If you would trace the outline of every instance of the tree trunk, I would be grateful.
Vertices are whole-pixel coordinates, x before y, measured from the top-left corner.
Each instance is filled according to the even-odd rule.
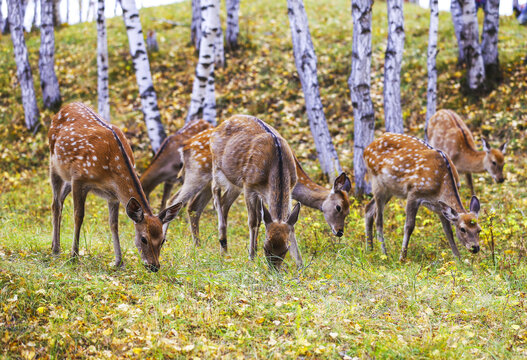
[[[70,22],[70,0],[66,0],[66,23],[69,24]]]
[[[192,0],[192,10],[191,33],[191,42],[195,45],[196,50],[200,50],[200,43],[202,35],[201,30],[201,9],[200,0]]]
[[[485,66],[485,70],[487,77],[495,79],[500,79],[500,73],[498,47],[499,14],[499,6],[500,0],[486,0],[484,9],[485,13],[482,35],[481,48],[483,59]]]
[[[109,85],[108,70],[109,67],[108,62],[108,56],[107,39],[105,15],[104,16],[105,8],[105,0],[98,0],[97,19],[97,58],[98,80],[98,112],[106,121],[110,121]]]
[[[24,22],[28,5],[29,4],[29,0],[20,0],[22,7],[22,24],[24,24]]]
[[[10,24],[11,34],[14,49],[15,59],[17,66],[17,75],[21,90],[22,100],[25,116],[25,123],[27,128],[35,133],[38,129],[40,125],[39,118],[40,117],[36,99],[32,74],[28,59],[28,52],[25,44],[20,4],[18,0],[8,0],[8,19]]]
[[[317,59],[311,38],[307,16],[304,6],[303,0],[287,0],[288,8],[288,13],[292,37],[294,58],[299,77],[301,82],[306,104],[306,110],[309,122],[322,172],[330,179],[332,180],[342,171],[337,154],[333,145],[331,136],[329,132],[320,96],[319,86],[317,76]]]
[[[465,63],[463,48],[464,48],[462,41],[461,35],[463,24],[463,15],[461,7],[459,1],[453,0],[451,2],[451,6],[450,10],[452,18],[454,29],[455,35],[457,40],[458,48],[458,65],[461,65]]]
[[[463,14],[463,25],[461,35],[463,46],[463,51],[464,57],[467,67],[467,81],[468,85],[471,90],[480,90],[485,80],[485,72],[483,60],[481,53],[481,49],[479,44],[478,27],[475,2],[474,0],[452,0],[453,2],[460,1]]]
[[[82,6],[83,0],[78,0],[79,10],[79,23],[83,22],[82,21]],[[117,5],[117,0],[116,3]]]
[[[161,120],[158,105],[156,93],[153,86],[152,78],[141,25],[138,11],[135,4],[135,0],[120,0],[121,6],[123,10],[123,18],[126,26],[130,49],[137,80],[146,127],[153,151],[157,152],[162,142],[166,136]]]
[[[60,4],[61,0],[52,0],[52,8],[53,18],[52,16],[53,24],[54,26],[58,26],[62,23],[60,17]]]
[[[240,0],[226,0],[227,14],[226,38],[227,48],[230,51],[238,49],[239,21]]]
[[[2,11],[2,5],[3,1],[1,0],[0,1],[0,30],[2,33],[2,34],[4,33],[5,23],[9,22],[8,21],[8,18],[4,19]]]
[[[61,104],[61,98],[59,84],[54,68],[54,54],[55,48],[53,18],[53,7],[52,0],[41,0],[41,25],[40,29],[41,33],[41,40],[39,61],[40,81],[42,92],[44,108],[51,109],[55,111],[58,110]]]
[[[212,103],[210,96],[214,96],[214,67],[216,48],[217,34],[220,30],[219,4],[219,0],[201,0],[201,30],[202,36],[200,42],[199,60],[197,65],[189,111],[187,115],[186,122],[199,118],[201,113],[203,119],[213,124],[216,124],[215,111],[215,104],[213,112],[210,107]]]
[[[219,15],[219,10],[218,12],[218,22],[219,26],[217,30],[218,31],[213,32],[215,33],[214,46],[214,50],[215,66],[218,67],[224,67],[225,65],[225,57],[224,46],[223,33],[221,25],[221,21]]]
[[[384,79],[384,110],[386,131],[396,133],[404,133],[400,89],[401,89],[400,80],[401,65],[403,56],[405,36],[404,27],[403,0],[387,0],[388,14],[388,37],[387,46],[385,54]]]
[[[428,143],[427,130],[430,117],[436,112],[437,82],[436,56],[438,52],[437,48],[438,28],[438,0],[430,0],[430,22],[429,31],[428,52],[427,57],[428,77],[427,100],[427,108],[425,124],[425,131],[424,138]]]
[[[371,186],[365,180],[366,168],[363,156],[364,149],[373,141],[374,135],[374,126],[375,126],[373,105],[370,94],[371,52],[371,33],[372,11],[373,0],[352,0],[353,32],[352,59],[352,68],[350,77],[348,83],[351,94],[351,99],[354,111],[354,170],[356,187],[355,192],[358,197],[371,191]]]

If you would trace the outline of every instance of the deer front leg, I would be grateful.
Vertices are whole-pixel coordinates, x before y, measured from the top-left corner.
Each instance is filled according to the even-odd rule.
[[[385,199],[381,197],[374,197],[375,202],[376,206],[376,217],[377,237],[379,241],[381,244],[382,251],[384,255],[387,255],[383,233],[383,213],[385,204],[388,202],[389,198]]]
[[[368,247],[371,252],[373,249],[373,225],[375,218],[375,211],[376,207],[375,204],[375,200],[371,200],[367,205],[366,207],[365,216],[365,220],[366,234],[368,243]]]
[[[474,197],[475,193],[473,183],[472,174],[470,173],[466,173],[465,176],[466,176],[467,184],[469,187],[471,191],[471,195],[473,195]]]
[[[62,217],[63,203],[65,198],[69,192],[63,197],[64,189],[71,189],[71,187],[65,183],[59,175],[55,173],[51,169],[51,181],[53,194],[52,211],[53,239],[52,237],[52,253],[57,256],[60,252],[60,228]]]
[[[204,209],[212,197],[211,186],[207,185],[205,189],[194,197],[189,203],[187,208],[187,212],[191,228],[192,235],[194,242],[195,246],[200,246],[199,233],[199,223],[200,217]]]
[[[228,251],[226,232],[226,223],[221,202],[221,188],[217,181],[213,180],[212,183],[212,192],[214,204],[217,213],[218,219],[218,230],[219,234],[220,252],[225,255]]]
[[[123,266],[121,249],[118,231],[119,202],[114,200],[108,201],[109,217],[110,231],[111,229],[114,250],[115,258],[115,267],[119,267]]]
[[[253,260],[257,251],[257,244],[258,234],[262,216],[260,211],[261,207],[261,200],[257,195],[246,190],[245,195],[246,205],[248,213],[248,224],[250,232],[250,241],[249,256],[250,260]]]
[[[455,256],[459,259],[460,259],[460,254],[458,250],[453,237],[452,226],[450,222],[441,214],[439,214],[439,215],[442,225],[444,232],[449,242],[451,248]]]
[[[419,208],[419,201],[409,197],[407,201],[406,210],[406,218],[405,225],[403,242],[400,256],[399,260],[402,261],[406,260],[408,246],[410,237],[415,227],[415,220],[417,212]]]
[[[161,209],[165,209],[165,207],[169,198],[175,182],[167,181],[164,183],[163,192],[161,205]]]
[[[75,258],[79,253],[79,246],[80,230],[82,225],[85,212],[85,202],[87,193],[80,182],[73,180],[72,183],[72,191],[74,210],[74,240],[72,245],[72,249],[71,256]]]

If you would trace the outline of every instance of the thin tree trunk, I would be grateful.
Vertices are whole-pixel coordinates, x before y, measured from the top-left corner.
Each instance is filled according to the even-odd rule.
[[[32,28],[37,28],[38,26],[37,19],[39,11],[38,12],[38,7],[39,1],[35,0],[34,10],[32,22]],[[41,20],[40,20],[41,22],[43,21]]]
[[[310,126],[322,172],[330,179],[332,180],[342,171],[337,154],[333,145],[331,136],[329,132],[320,96],[319,86],[317,76],[317,59],[311,38],[307,16],[304,6],[303,0],[287,0],[288,8],[288,13],[292,37],[295,62],[301,83],[306,103],[306,110]]]
[[[485,66],[485,70],[487,77],[495,79],[500,79],[500,73],[498,47],[499,16],[499,8],[500,0],[486,0],[484,9],[485,13],[482,35],[481,48],[483,59]]]
[[[227,14],[226,38],[227,48],[230,51],[238,49],[239,21],[240,0],[226,0]]]
[[[199,118],[203,113],[203,119],[213,124],[216,124],[215,111],[215,107],[213,112],[211,108],[212,102],[210,98],[211,94],[214,94],[214,76],[215,48],[217,37],[217,33],[220,29],[219,6],[219,0],[201,0],[201,28],[202,36],[200,42],[199,60],[196,68],[196,72],[189,111],[187,115],[186,122]]]
[[[485,70],[479,42],[478,29],[475,1],[473,0],[451,0],[454,1],[460,1],[463,14],[463,25],[461,35],[463,46],[463,51],[464,57],[467,67],[467,79],[468,85],[471,90],[477,90],[481,88],[485,80]]]
[[[21,0],[22,8],[22,24],[24,24],[24,22],[28,5],[29,4],[29,0]]]
[[[98,112],[106,121],[110,121],[109,85],[108,70],[109,67],[108,62],[108,56],[107,39],[105,15],[104,16],[105,8],[105,0],[98,0],[97,21],[97,58],[98,80]]]
[[[57,110],[61,104],[61,98],[59,84],[54,68],[54,58],[55,44],[54,37],[53,14],[53,5],[52,0],[41,0],[41,41],[39,62],[40,80],[44,107],[48,109]]]
[[[216,118],[217,114],[216,109],[215,84],[214,70],[209,76],[205,89],[206,93],[203,106],[203,119],[215,119],[208,121],[216,127],[217,122]]]
[[[427,130],[430,117],[436,112],[437,82],[436,56],[438,52],[437,48],[438,28],[438,0],[430,0],[430,22],[429,31],[428,52],[427,57],[428,77],[427,100],[427,107],[424,138],[428,143]]]
[[[66,0],[66,23],[69,24],[70,20],[70,0]]]
[[[157,152],[166,135],[161,121],[156,94],[153,85],[147,53],[138,11],[135,4],[135,0],[120,0],[121,6],[123,10],[123,18],[126,26],[130,49],[137,80],[144,118],[153,151]]]
[[[82,21],[82,4],[83,0],[78,0],[79,8],[79,23],[83,22]],[[117,5],[117,0],[116,3]]]
[[[386,131],[396,133],[403,133],[404,131],[401,102],[400,88],[401,90],[400,79],[401,65],[403,56],[405,36],[404,27],[403,0],[387,0],[388,14],[388,37],[387,46],[385,54],[384,79],[384,110]]]
[[[225,65],[225,57],[224,46],[223,31],[221,25],[221,20],[219,16],[219,10],[218,12],[218,22],[219,26],[217,30],[213,32],[215,33],[214,45],[214,50],[215,66],[218,67],[224,67]]]
[[[8,18],[10,23],[11,35],[14,48],[15,59],[17,66],[17,76],[21,88],[22,102],[24,110],[26,127],[34,132],[40,127],[39,118],[40,117],[36,99],[32,74],[28,59],[28,52],[25,44],[20,4],[18,0],[8,0]]]
[[[201,28],[201,17],[202,19],[200,0],[192,0],[192,10],[191,33],[191,42],[195,45],[196,50],[200,50],[200,42],[202,37]]]
[[[60,4],[61,0],[52,0],[52,8],[53,18],[52,16],[54,26],[58,26],[61,24],[60,13]]]
[[[9,22],[8,21],[8,19],[4,19],[2,11],[2,5],[3,1],[1,0],[0,1],[0,30],[2,33],[2,34],[4,33],[5,23]]]
[[[370,94],[371,70],[371,33],[372,11],[373,0],[352,0],[353,32],[352,59],[352,68],[350,77],[348,83],[351,94],[351,99],[354,110],[354,170],[356,187],[355,192],[357,196],[372,192],[371,187],[365,180],[366,168],[363,156],[364,149],[373,141],[374,135],[374,126],[375,126],[373,105]]]
[[[465,63],[465,59],[463,50],[464,46],[463,45],[463,41],[461,37],[461,34],[463,26],[463,13],[459,1],[453,0],[451,2],[451,6],[450,10],[452,18],[454,29],[455,35],[457,40],[458,48],[458,65],[461,65]]]

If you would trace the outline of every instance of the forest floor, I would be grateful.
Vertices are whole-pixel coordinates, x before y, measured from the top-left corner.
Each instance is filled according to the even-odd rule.
[[[365,247],[363,212],[365,201],[353,200],[343,238],[334,238],[320,213],[303,206],[296,229],[306,268],[299,273],[288,256],[283,272],[269,271],[260,248],[255,262],[247,260],[248,234],[245,209],[241,198],[234,204],[228,229],[230,257],[220,257],[214,212],[210,205],[201,221],[202,248],[194,248],[183,212],[172,224],[161,257],[162,271],[150,274],[141,265],[133,241],[133,225],[121,210],[120,233],[126,267],[115,270],[105,201],[89,195],[81,239],[81,257],[75,264],[69,258],[73,228],[71,196],[66,200],[62,230],[62,255],[51,257],[51,190],[48,179],[48,151],[46,134],[52,112],[42,112],[43,128],[34,136],[25,131],[10,37],[0,37],[0,322],[0,358],[220,358],[525,358],[527,354],[527,246],[526,139],[527,116],[525,28],[519,27],[513,17],[501,17],[499,42],[504,81],[485,96],[462,95],[464,70],[456,67],[457,50],[449,13],[440,13],[438,59],[439,83],[438,108],[452,108],[464,117],[476,136],[487,135],[495,146],[510,138],[506,164],[507,182],[498,186],[485,174],[475,177],[476,190],[481,200],[482,251],[474,256],[460,246],[462,261],[454,260],[436,216],[421,209],[405,263],[398,261],[404,221],[404,202],[394,199],[387,208],[384,222],[389,256],[383,256],[377,243],[373,252]],[[221,121],[236,113],[252,114],[272,124],[287,138],[309,174],[322,183],[293,58],[286,2],[242,2],[240,18],[241,49],[227,56],[227,68],[217,70],[218,112]],[[353,118],[347,81],[351,64],[352,25],[349,0],[305,1],[317,55],[322,101],[343,168],[352,173]],[[144,32],[155,28],[161,51],[149,56],[163,120],[169,134],[181,127],[189,104],[196,55],[189,43],[190,1],[141,11]],[[112,122],[120,126],[131,140],[140,173],[151,159],[124,25],[121,18],[109,19],[110,85]],[[79,100],[96,107],[96,28],[94,23],[64,26],[56,32],[56,68],[65,102]],[[402,75],[402,95],[406,132],[422,137],[426,102],[426,52],[428,33],[428,11],[405,2],[406,43]],[[383,60],[387,34],[385,2],[374,4],[372,92],[379,134],[383,127],[382,96]],[[26,36],[38,96],[38,31]],[[467,203],[470,195],[462,178],[461,196]],[[172,26],[158,19],[180,22],[186,26]],[[153,207],[159,207],[159,190],[153,198]]]

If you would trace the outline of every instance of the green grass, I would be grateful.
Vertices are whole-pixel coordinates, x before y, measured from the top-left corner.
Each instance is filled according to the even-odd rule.
[[[494,185],[488,176],[475,177],[476,190],[482,201],[482,251],[476,256],[461,248],[462,262],[454,260],[436,216],[422,209],[411,241],[407,263],[398,262],[404,222],[404,202],[396,200],[387,205],[385,227],[389,257],[382,256],[378,244],[373,252],[366,250],[363,219],[363,203],[354,200],[343,238],[334,239],[321,214],[303,206],[296,232],[307,268],[298,274],[289,256],[281,273],[269,272],[260,247],[256,261],[248,261],[248,227],[242,198],[232,208],[228,229],[230,257],[220,257],[214,210],[209,207],[201,219],[202,248],[194,248],[184,215],[174,221],[161,256],[162,271],[153,275],[143,269],[133,242],[133,225],[121,210],[120,229],[125,268],[113,268],[113,254],[105,201],[89,195],[81,239],[81,255],[77,263],[69,258],[73,232],[71,196],[65,203],[60,257],[51,257],[51,190],[47,176],[47,142],[44,135],[52,113],[43,112],[44,130],[32,137],[25,131],[9,37],[0,39],[0,175],[0,326],[0,356],[5,358],[162,357],[237,358],[522,358],[527,356],[527,269],[525,264],[527,225],[524,214],[527,208],[525,144],[526,113],[525,68],[520,64],[527,51],[521,29],[512,18],[503,18],[500,27],[500,57],[505,81],[485,98],[464,97],[457,90],[464,71],[456,68],[456,51],[449,13],[440,13],[439,93],[438,106],[453,108],[465,117],[476,134],[490,135],[494,143],[508,135],[514,152],[507,157],[507,183]],[[286,136],[311,175],[320,179],[315,150],[308,130],[303,99],[294,64],[285,2],[243,2],[240,19],[242,49],[228,57],[227,67],[218,71],[218,114],[222,120],[234,113],[249,113],[270,122]],[[352,113],[346,81],[350,71],[352,27],[349,1],[335,0],[320,2],[309,0],[306,5],[319,62],[319,78],[325,111],[344,168],[352,169]],[[189,27],[169,27],[151,19],[162,18],[189,23],[190,2],[142,11],[144,29],[156,29],[162,52],[151,56],[151,65],[163,119],[169,133],[181,126],[189,101],[196,56],[189,45]],[[122,19],[109,20],[110,82],[112,102],[112,121],[124,129],[134,148],[140,172],[149,161],[150,156]],[[57,69],[64,99],[96,104],[95,24],[81,24],[57,30]],[[428,11],[405,3],[406,37],[402,89],[406,127],[411,134],[421,135],[426,101],[426,51]],[[372,91],[379,131],[382,127],[382,80],[386,30],[385,3],[374,6]],[[38,32],[26,36],[37,86]],[[161,193],[157,190],[152,203],[157,207]],[[462,198],[468,201],[470,193],[462,186]]]

